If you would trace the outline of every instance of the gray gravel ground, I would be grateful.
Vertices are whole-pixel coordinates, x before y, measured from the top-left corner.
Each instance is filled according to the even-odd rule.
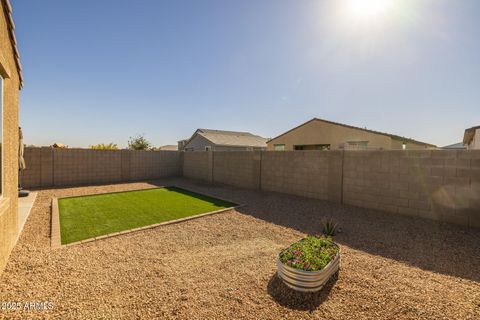
[[[0,280],[0,302],[50,301],[54,303],[53,309],[46,311],[22,311],[0,310],[0,318],[117,319],[121,318],[244,319],[314,318],[319,319],[480,319],[480,231],[418,219],[284,195],[243,190],[230,187],[209,186],[182,179],[171,179],[157,183],[187,187],[192,190],[227,198],[247,205],[238,210],[85,244],[54,250],[50,249],[50,198],[90,193],[126,190],[153,187],[147,183],[134,183],[103,186],[43,190],[39,192],[36,202],[19,241]],[[333,217],[340,222],[343,232],[335,237],[342,250],[342,266],[338,275],[319,294],[299,294],[288,289],[276,278],[276,256],[279,250],[309,233],[318,233],[321,229],[321,217]]]

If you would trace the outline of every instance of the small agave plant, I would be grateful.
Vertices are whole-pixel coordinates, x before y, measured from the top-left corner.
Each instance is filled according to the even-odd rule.
[[[335,236],[337,233],[338,228],[338,224],[334,219],[330,218],[322,220],[322,224],[323,228],[322,233],[327,236]]]

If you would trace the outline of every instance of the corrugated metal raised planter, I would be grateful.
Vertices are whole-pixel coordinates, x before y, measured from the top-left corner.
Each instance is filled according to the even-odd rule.
[[[288,287],[301,292],[313,292],[321,290],[331,277],[333,275],[339,270],[340,264],[340,247],[337,254],[334,259],[329,262],[322,270],[316,271],[308,271],[296,269],[286,265],[278,258],[277,264],[278,268],[278,275]]]

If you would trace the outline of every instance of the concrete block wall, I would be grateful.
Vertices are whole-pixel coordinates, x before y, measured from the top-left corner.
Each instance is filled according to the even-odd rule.
[[[262,151],[189,152],[161,151],[132,151],[126,150],[108,151],[71,149],[27,148],[25,154],[27,168],[22,177],[24,187],[44,187],[89,184],[111,183],[125,181],[149,180],[170,176],[182,176],[210,183],[230,185],[249,189],[271,191],[325,200],[379,210],[392,213],[411,215],[480,228],[480,151],[423,150],[417,151],[291,151],[284,152]]]
[[[363,207],[376,209],[394,213],[410,215],[475,227],[480,227],[480,151],[431,150],[433,151],[368,151],[346,152],[344,160],[343,197],[344,203]]]
[[[237,151],[233,152],[212,152],[213,170],[213,175],[212,179],[215,184],[226,184],[243,188],[252,189],[260,189],[261,167],[261,159],[262,153],[259,151]]]
[[[45,147],[41,149],[41,169],[40,167],[41,185],[39,186],[54,186],[54,152],[51,148]],[[28,165],[26,171],[26,172],[22,174],[22,178],[27,177],[29,173],[25,174],[27,172],[28,172],[30,165]],[[27,153],[27,148],[24,152]]]
[[[24,156],[25,162],[29,164],[29,173],[27,174],[24,172],[21,173],[23,177],[21,180],[22,186],[28,186],[29,188],[42,186],[42,179],[41,170],[42,162],[41,164],[42,154],[42,148],[33,148],[25,151]]]
[[[212,152],[184,152],[183,171],[183,176],[186,177],[199,180],[206,182],[213,183],[213,159]]]
[[[379,210],[397,214],[404,214],[480,228],[480,151],[423,150],[415,151],[310,151],[260,152],[184,152],[184,177],[198,179],[211,183],[221,183],[245,188],[278,192],[314,198]]]
[[[341,186],[342,152],[338,151],[325,152],[305,151],[289,151],[285,152],[262,152],[261,175],[261,186],[262,190],[272,191],[314,198],[336,202],[341,202]]]
[[[58,186],[85,185],[92,184],[113,183],[121,181],[121,151],[105,150],[73,149],[52,149],[53,153],[53,185]]]
[[[177,176],[181,175],[180,164],[180,153],[175,151],[162,151],[158,152],[146,151],[124,151],[124,153],[129,154],[131,158],[129,161],[130,163],[130,176],[128,180],[134,180],[132,181],[154,179],[160,177]]]
[[[224,184],[250,189],[266,190],[303,196],[337,202],[341,202],[342,192],[342,159],[343,155],[341,151],[322,152],[302,151],[288,152],[236,151],[228,152],[184,152],[183,176],[211,183]]]
[[[22,172],[22,187],[27,188],[33,188],[61,186],[68,186],[111,183],[130,181],[149,180],[164,177],[181,175],[181,153],[173,151],[147,151],[113,150],[69,149],[55,149],[47,147],[41,148],[25,148],[25,154],[26,170]]]

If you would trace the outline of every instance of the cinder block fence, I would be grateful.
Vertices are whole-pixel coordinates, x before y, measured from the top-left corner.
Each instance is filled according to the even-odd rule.
[[[313,198],[400,214],[404,214],[480,228],[480,150],[464,151],[441,150],[423,151],[302,151],[280,152],[212,152],[184,153],[183,175],[189,178],[200,179],[210,183],[231,185],[244,188],[279,192]]]
[[[435,150],[433,151],[392,151],[346,152],[344,160],[343,181],[343,197],[344,203],[396,213],[416,216],[476,227],[480,227],[480,151],[461,151]]]
[[[41,188],[123,182],[157,179],[162,177],[177,176],[182,175],[182,153],[169,151],[148,151],[114,150],[70,149],[57,149],[46,147],[40,148],[25,148],[25,154],[26,170],[22,172],[22,185],[27,188]]]
[[[480,150],[462,151],[443,150],[421,151],[305,151],[276,152],[272,151],[204,152],[139,151],[119,150],[111,151],[76,149],[26,148],[25,155],[27,169],[23,174],[22,181],[26,188],[110,183],[157,179],[162,177],[181,176],[204,181],[208,183],[230,185],[248,189],[271,191],[319,199],[356,206],[381,210],[390,213],[411,215],[468,226],[480,228]]]

